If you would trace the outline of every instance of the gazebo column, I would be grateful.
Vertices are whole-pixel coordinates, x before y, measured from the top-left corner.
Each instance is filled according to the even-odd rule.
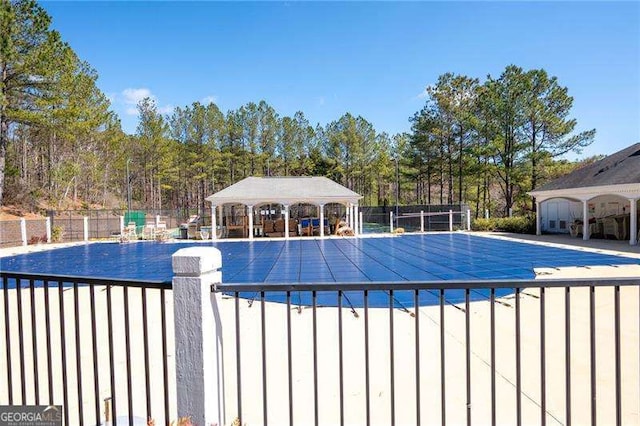
[[[347,225],[351,226],[351,203],[347,203],[346,207],[345,218]]]
[[[249,229],[248,232],[248,236],[250,240],[253,240],[253,230],[254,226],[253,219],[253,208],[252,204],[247,206],[248,214],[248,225]]]
[[[583,203],[583,240],[589,240],[590,236],[590,230],[588,214],[588,200],[584,200]]]
[[[318,206],[319,210],[320,230],[320,237],[324,237],[324,204],[319,204]]]
[[[354,235],[358,235],[359,233],[359,210],[357,202],[354,206],[354,226],[353,231],[354,229]]]
[[[630,199],[630,245],[637,245],[638,241],[638,228],[637,213],[638,215],[637,202],[638,200],[634,199]]]
[[[284,237],[285,239],[289,239],[289,205],[285,204],[283,204],[284,212],[284,224],[285,222],[284,231]]]
[[[541,209],[541,202],[540,202],[536,200],[536,235],[541,235],[541,213],[540,215]]]
[[[217,231],[216,233],[217,226],[216,209],[216,205],[212,204],[211,211],[211,219],[212,223],[211,224],[211,236],[212,240],[216,240],[217,238]]]

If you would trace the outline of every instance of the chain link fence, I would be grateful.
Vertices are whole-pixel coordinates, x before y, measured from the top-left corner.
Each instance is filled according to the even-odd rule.
[[[394,222],[394,227],[402,227],[408,232],[416,232],[421,230],[421,220],[419,216],[420,212],[425,212],[424,223],[424,231],[449,231],[449,211],[453,211],[453,225],[454,229],[466,229],[466,216],[468,208],[467,204],[446,204],[442,205],[424,205],[392,206],[360,207],[363,217],[363,228],[364,232],[389,232],[391,216],[390,213],[393,212]],[[411,217],[403,217],[403,215],[414,215]],[[433,215],[433,213],[444,213],[440,215]]]
[[[83,241],[85,237],[85,220],[87,229],[87,238],[93,240],[112,238],[121,233],[124,226],[131,222],[136,223],[137,231],[141,232],[145,224],[164,223],[172,236],[179,237],[181,225],[197,214],[196,210],[184,209],[142,210],[128,211],[124,209],[113,209],[109,210],[74,210],[48,211],[47,215],[51,222],[53,240],[68,242]],[[421,227],[419,213],[424,211],[424,231],[447,231],[449,227],[449,214],[435,215],[428,215],[437,212],[447,213],[452,209],[454,229],[465,229],[467,205],[445,205],[427,205],[395,206],[359,207],[363,217],[363,229],[365,233],[389,232],[390,212],[394,214],[394,227],[402,227],[408,232],[420,231]],[[0,222],[0,247],[9,247],[23,245],[23,240],[20,219]],[[46,242],[46,217],[26,220],[26,243],[31,244]],[[198,218],[198,227],[211,227],[210,210]],[[326,215],[343,216],[346,212],[337,205],[332,205]],[[417,215],[413,217],[402,217],[409,214]],[[296,210],[296,214],[302,214],[306,212]]]

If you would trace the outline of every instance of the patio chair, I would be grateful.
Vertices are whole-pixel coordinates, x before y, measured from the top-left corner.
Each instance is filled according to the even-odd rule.
[[[618,221],[613,217],[606,217],[601,220],[603,232],[603,237],[606,238],[611,237],[616,239],[620,239],[621,232]]]
[[[218,225],[216,231],[216,238],[218,239],[227,238],[228,236],[228,234],[227,227],[225,226]]]
[[[200,215],[192,215],[187,222],[183,223],[180,227],[187,230],[187,239],[197,239],[198,235],[200,220]]]
[[[310,218],[304,218],[300,220],[299,227],[299,234],[302,236],[311,236],[313,233],[312,223]]]
[[[212,230],[213,229],[209,226],[202,226],[198,232],[198,235],[199,239],[203,240],[207,240],[210,239]]]
[[[298,234],[298,223],[297,219],[291,219],[289,220],[289,224],[288,235],[291,236],[297,236]]]
[[[126,227],[123,232],[123,235],[127,237],[125,238],[132,239],[137,239],[137,230],[136,232],[137,227],[135,222],[128,222],[127,226]]]
[[[321,228],[320,219],[318,218],[312,218],[311,221],[311,227],[312,229],[311,234],[316,236],[320,235]],[[329,224],[328,219],[325,218],[323,221],[324,233],[324,235],[328,235],[330,231],[329,230]]]
[[[285,224],[284,219],[275,219],[273,227],[274,227],[274,231],[272,235],[272,236],[277,237],[283,237],[285,234]]]
[[[156,225],[155,230],[154,239],[161,242],[167,240],[169,236],[169,233],[165,222],[158,222],[157,227]]]
[[[156,231],[156,227],[155,223],[146,223],[142,230],[142,238],[147,240],[151,240],[155,238]]]
[[[583,230],[583,227],[582,222],[575,221],[569,226],[569,230],[571,237],[578,237],[578,234],[582,234]]]

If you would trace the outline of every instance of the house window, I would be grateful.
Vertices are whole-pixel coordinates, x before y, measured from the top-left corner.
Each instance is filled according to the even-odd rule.
[[[564,230],[568,229],[567,228],[567,222],[564,220],[560,220],[559,223],[559,229]]]
[[[556,227],[556,221],[554,220],[549,220],[549,228],[551,229],[555,229]]]

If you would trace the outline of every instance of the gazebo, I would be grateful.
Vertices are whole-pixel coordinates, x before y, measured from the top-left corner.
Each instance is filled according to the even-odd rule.
[[[569,225],[572,235],[582,234],[584,240],[588,240],[593,233],[607,238],[628,239],[631,245],[638,245],[638,235],[640,188],[640,143],[636,143],[599,161],[586,166],[530,192],[536,201],[537,220],[536,227],[537,235],[541,234],[543,225],[556,225],[555,219],[563,220],[557,208],[553,211],[544,208],[546,203],[552,203],[560,199],[569,200],[570,205],[561,210],[577,218]]]
[[[289,208],[296,204],[308,204],[316,206],[319,213],[319,236],[325,236],[325,206],[334,203],[343,205],[346,209],[346,221],[356,234],[359,228],[358,203],[362,196],[351,190],[325,177],[248,177],[206,198],[212,205],[212,237],[216,239],[217,220],[222,221],[222,207],[226,204],[243,205],[248,223],[240,223],[232,225],[247,231],[249,239],[253,239],[259,227],[254,225],[254,208],[271,204],[277,204],[282,206],[283,236],[289,238],[290,223]]]

